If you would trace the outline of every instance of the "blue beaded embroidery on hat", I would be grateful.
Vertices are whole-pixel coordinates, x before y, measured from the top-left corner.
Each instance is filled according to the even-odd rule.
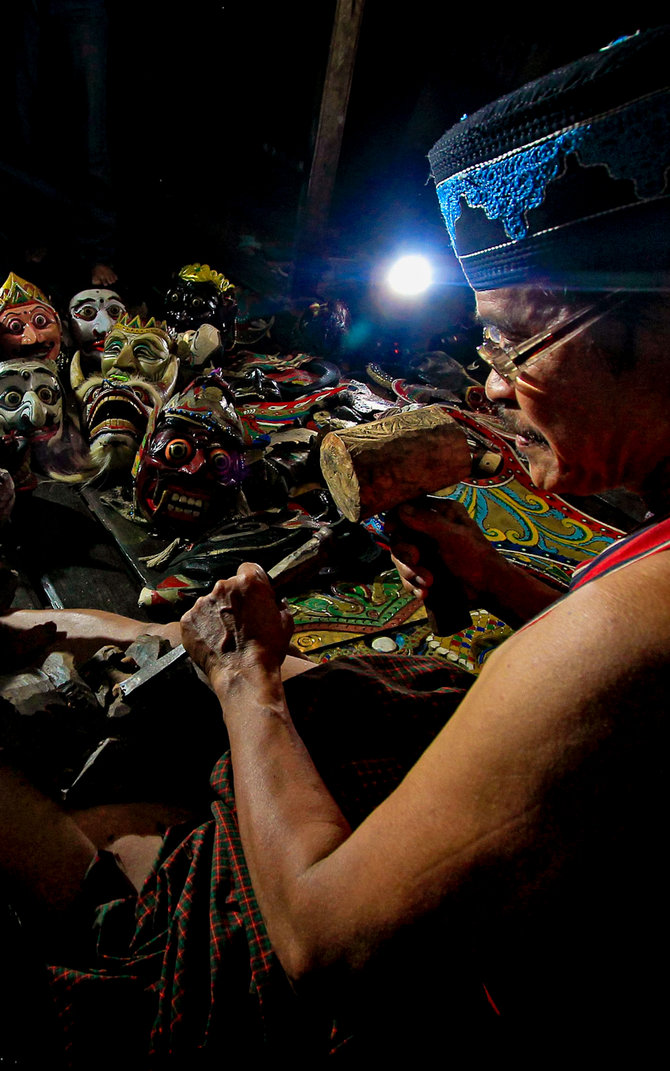
[[[662,91],[643,98],[508,153],[497,159],[479,164],[451,176],[437,185],[438,198],[451,240],[455,245],[455,225],[462,212],[462,198],[470,208],[481,207],[489,219],[501,221],[508,237],[513,241],[523,240],[529,233],[527,213],[542,204],[548,184],[563,175],[567,155],[574,152],[582,166],[604,165],[613,179],[631,179],[634,185],[631,203],[661,196],[667,188],[667,173],[670,166],[670,114],[667,91]]]

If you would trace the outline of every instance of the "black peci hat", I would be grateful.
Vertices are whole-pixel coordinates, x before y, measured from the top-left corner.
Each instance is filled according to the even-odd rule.
[[[619,40],[597,52],[526,85],[463,120],[445,134],[429,154],[438,196],[451,241],[467,278],[475,291],[535,283],[591,290],[615,288],[649,290],[670,289],[670,27],[661,27]]]

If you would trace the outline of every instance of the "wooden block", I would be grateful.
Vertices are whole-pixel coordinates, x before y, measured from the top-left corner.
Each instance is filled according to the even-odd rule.
[[[320,458],[322,472],[336,505],[348,520],[356,522],[392,508],[425,493],[433,493],[460,481],[470,475],[472,463],[470,451],[464,431],[440,406],[432,405],[415,410],[404,411],[345,431],[328,433],[323,440]]]

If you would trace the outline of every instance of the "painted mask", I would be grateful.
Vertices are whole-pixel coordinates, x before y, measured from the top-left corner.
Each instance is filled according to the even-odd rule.
[[[52,368],[39,362],[27,361],[8,361],[0,364],[0,434],[5,435],[13,432],[22,437],[45,441],[60,433],[63,419],[63,392],[59,381]]]
[[[229,350],[235,343],[235,324],[237,309],[234,286],[220,273],[214,271],[209,266],[195,263],[182,268],[165,296],[165,317],[169,330],[179,334],[196,329],[204,324],[212,324],[220,331],[223,349]]]
[[[59,317],[42,292],[32,284],[10,273],[0,292],[0,356],[7,359],[24,359],[34,361],[56,361],[60,353],[61,341],[61,327]]]
[[[245,475],[243,429],[232,402],[232,393],[218,370],[195,379],[184,392],[172,399],[154,418],[134,465],[136,505],[143,515],[159,527],[185,531],[205,527],[228,516],[239,508],[238,491]]]
[[[169,399],[175,387],[179,367],[177,357],[171,352],[169,339],[163,325],[159,325],[152,319],[145,324],[137,318],[130,320],[124,316],[106,337],[101,359],[101,371],[85,377],[79,354],[75,354],[70,369],[71,384],[81,406],[83,423],[89,440],[92,461],[99,470],[129,471],[140,443],[146,431],[149,417]]]
[[[344,340],[351,329],[351,314],[347,305],[338,299],[324,303],[314,302],[304,311],[299,321],[297,342],[301,349],[308,353],[323,357],[334,356],[341,350]]]
[[[70,325],[73,342],[85,358],[101,358],[105,338],[114,325],[127,311],[117,293],[108,289],[90,289],[79,292],[71,300],[69,306]]]

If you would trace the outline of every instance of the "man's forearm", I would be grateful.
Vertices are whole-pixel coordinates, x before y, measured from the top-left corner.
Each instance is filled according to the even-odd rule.
[[[408,527],[426,535],[435,543],[446,568],[461,583],[469,604],[472,608],[484,608],[512,626],[517,627],[533,618],[558,598],[561,592],[510,561],[499,552],[461,505],[446,499],[430,505],[400,507],[400,517]],[[393,549],[394,561],[406,588],[420,597],[425,597],[433,579],[429,568],[422,562],[418,548],[412,545],[411,530]]]
[[[11,642],[11,635],[14,630],[20,640],[20,635],[36,625],[53,622],[57,629],[57,636],[52,646],[60,650],[69,650],[80,660],[86,660],[104,645],[111,644],[124,648],[130,645],[141,634],[156,634],[165,636],[173,646],[180,642],[180,623],[157,624],[140,621],[105,611],[80,609],[48,610],[26,610],[13,610],[0,617],[0,623],[5,630],[7,642]]]
[[[300,976],[310,942],[311,909],[304,913],[303,904],[312,902],[305,881],[311,867],[334,851],[350,835],[349,825],[321,779],[288,713],[278,669],[269,673],[259,667],[249,674],[214,686],[225,710],[233,763],[236,803],[241,836],[252,881],[275,950],[290,977]]]
[[[501,557],[500,568],[490,577],[488,594],[482,598],[485,609],[498,616],[512,627],[518,627],[532,619],[561,597],[562,592],[548,584],[521,567],[507,561]]]

